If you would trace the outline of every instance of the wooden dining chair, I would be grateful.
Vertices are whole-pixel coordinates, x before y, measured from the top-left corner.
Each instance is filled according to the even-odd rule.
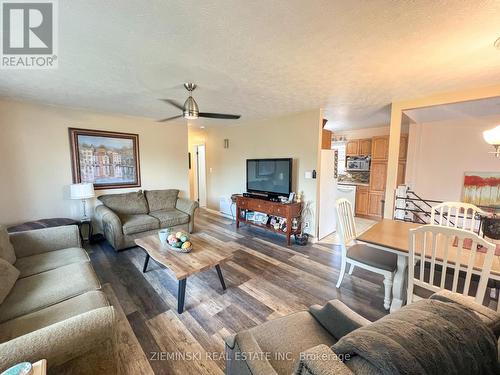
[[[390,307],[392,291],[393,280],[397,265],[397,255],[393,253],[378,249],[356,241],[357,235],[352,206],[350,202],[343,198],[336,201],[337,221],[337,232],[340,240],[341,252],[341,268],[338,281],[335,287],[339,288],[343,280],[347,264],[350,264],[349,274],[351,275],[355,267],[359,267],[384,276],[384,307],[387,311]]]
[[[431,219],[430,224],[448,227],[453,227],[468,230],[472,232],[477,233],[481,236],[481,215],[486,215],[487,213],[476,206],[472,204],[461,202],[443,202],[431,208]],[[495,299],[497,296],[497,282],[490,280],[488,287],[490,287],[490,297]],[[500,301],[498,307],[500,312]]]
[[[477,303],[482,304],[483,302],[494,256],[495,246],[471,231],[429,224],[410,230],[409,243],[408,280],[407,303],[411,303],[419,297],[414,296],[414,285],[435,292],[445,289],[460,293],[458,289],[460,271],[465,271],[465,281],[461,293],[468,297],[471,292],[471,279],[473,274],[480,274],[479,283],[474,296]],[[446,277],[450,272],[452,276],[452,284],[450,289],[446,282]],[[436,278],[436,264],[441,266],[441,275]],[[415,267],[418,261],[419,276],[415,278]],[[478,252],[478,245],[482,247],[485,252]],[[429,265],[429,273],[426,272],[426,265]]]
[[[486,214],[483,210],[472,204],[461,202],[443,202],[431,208],[431,219],[430,224],[463,229],[478,233],[480,229],[480,219],[477,214],[482,215]]]

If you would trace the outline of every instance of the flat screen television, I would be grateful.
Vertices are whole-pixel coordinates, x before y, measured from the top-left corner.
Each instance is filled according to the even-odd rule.
[[[270,196],[288,196],[292,189],[292,158],[276,158],[274,159],[247,159],[247,191],[251,193],[266,194]]]

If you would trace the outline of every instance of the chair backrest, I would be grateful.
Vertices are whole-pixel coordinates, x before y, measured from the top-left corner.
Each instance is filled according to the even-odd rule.
[[[485,214],[485,212],[476,206],[472,204],[461,202],[443,202],[431,208],[431,219],[430,224],[456,228],[468,230],[474,232],[476,231],[476,226],[479,231],[479,225],[480,219],[476,218],[476,214]]]
[[[408,286],[408,303],[412,303],[414,285],[436,292],[445,289],[458,292],[460,270],[465,271],[465,280],[462,291],[462,295],[469,295],[472,274],[479,274],[480,278],[475,297],[477,303],[482,304],[486,290],[487,284],[491,269],[496,245],[488,242],[474,233],[466,230],[435,225],[426,225],[410,230],[409,241]],[[442,266],[440,277],[435,278],[436,264]],[[446,283],[447,270],[453,275],[452,283]],[[416,260],[420,260],[419,275],[415,277]],[[482,246],[483,251],[478,251],[478,245]],[[425,265],[430,265],[428,273]]]
[[[355,240],[357,236],[355,224],[353,211],[351,203],[346,198],[341,198],[336,201],[337,219],[337,230],[339,238],[341,242],[345,246],[351,242],[351,241]]]

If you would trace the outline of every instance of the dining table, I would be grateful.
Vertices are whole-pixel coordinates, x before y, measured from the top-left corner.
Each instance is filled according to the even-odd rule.
[[[387,219],[383,219],[372,226],[356,238],[358,242],[362,242],[379,249],[397,254],[397,267],[393,282],[390,313],[399,309],[406,303],[408,268],[409,244],[410,230],[421,226],[422,224],[398,220]],[[489,278],[493,280],[500,281],[500,256],[494,256],[493,262]],[[478,252],[475,259],[474,269],[473,273],[480,274],[481,270],[481,266],[484,259],[484,253]],[[467,265],[467,254],[461,254],[460,265]],[[449,254],[448,263],[455,263],[457,256],[456,254]],[[441,259],[439,249],[435,263],[439,264]]]

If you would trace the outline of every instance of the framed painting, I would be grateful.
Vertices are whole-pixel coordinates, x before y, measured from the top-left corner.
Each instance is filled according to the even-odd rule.
[[[102,189],[125,188],[137,187],[141,186],[139,151],[139,136],[135,134],[83,129],[73,128],[69,128],[72,163],[73,183],[93,183],[96,190]]]
[[[479,206],[495,207],[500,207],[500,172],[465,172],[462,200],[463,202],[470,203]]]

